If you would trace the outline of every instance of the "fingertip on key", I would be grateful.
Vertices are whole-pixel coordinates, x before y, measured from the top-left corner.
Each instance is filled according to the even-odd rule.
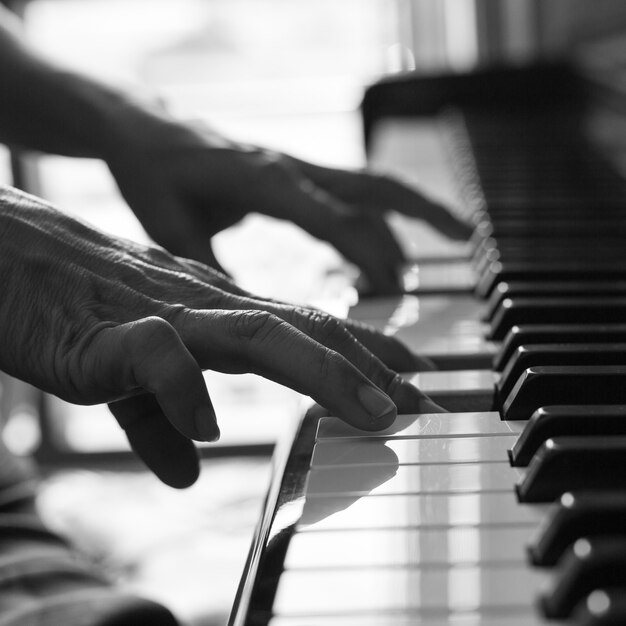
[[[397,415],[397,409],[395,404],[388,395],[376,387],[371,385],[363,385],[357,389],[357,396],[363,407],[370,417],[370,426],[374,428],[383,428],[393,423]]]

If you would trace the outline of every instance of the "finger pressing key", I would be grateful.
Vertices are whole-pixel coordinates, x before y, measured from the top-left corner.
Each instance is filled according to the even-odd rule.
[[[348,423],[366,430],[378,430],[388,427],[395,419],[397,411],[394,401],[369,378],[340,353],[320,343],[275,315],[262,311],[207,311],[190,311],[179,319],[177,328],[182,339],[202,367],[230,373],[256,373],[311,397],[317,402]],[[398,393],[393,382],[388,383]],[[381,373],[380,380],[386,377]]]
[[[271,312],[320,344],[340,354],[356,367],[379,388],[392,398],[400,413],[432,412],[432,407],[423,405],[426,398],[422,392],[393,371],[371,351],[369,346],[363,345],[351,331],[355,329],[366,337],[378,338],[374,345],[387,356],[391,353],[399,352],[404,363],[409,360],[403,358],[406,351],[398,341],[375,333],[363,325],[356,324],[347,326],[338,318],[315,309],[288,306],[280,303],[263,301],[251,298],[230,298],[231,301],[236,300],[241,304]],[[415,360],[411,359],[410,364],[415,365]],[[411,367],[410,371],[421,368]]]

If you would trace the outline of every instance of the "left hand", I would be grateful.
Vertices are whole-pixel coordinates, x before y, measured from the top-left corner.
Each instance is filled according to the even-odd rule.
[[[221,269],[212,251],[210,237],[242,219],[247,213],[256,212],[293,222],[314,236],[333,244],[339,252],[363,271],[373,291],[380,294],[400,293],[399,269],[405,258],[383,217],[385,211],[394,210],[426,221],[452,239],[466,239],[472,231],[441,206],[394,180],[362,171],[348,171],[318,166],[280,153],[234,142],[207,128],[195,128],[152,114],[135,115],[119,124],[120,132],[106,159],[123,195],[154,241],[176,254],[195,259]]]

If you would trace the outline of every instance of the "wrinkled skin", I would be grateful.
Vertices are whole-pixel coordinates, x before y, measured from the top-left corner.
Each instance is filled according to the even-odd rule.
[[[258,298],[239,289],[225,275],[197,262],[174,256],[159,248],[142,246],[102,234],[33,197],[0,186],[0,280],[4,290],[0,305],[0,369],[69,401],[82,404],[107,403],[141,459],[166,483],[179,487],[191,484],[197,478],[198,464],[193,440],[215,440],[220,433],[201,369],[233,373],[254,372],[306,394],[344,420],[362,429],[377,430],[391,425],[397,413],[439,411],[429,399],[393,371],[419,369],[420,362],[395,340],[354,322],[342,322],[324,313]]]

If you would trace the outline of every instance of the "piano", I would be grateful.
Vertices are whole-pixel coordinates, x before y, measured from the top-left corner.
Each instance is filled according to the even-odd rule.
[[[393,333],[436,363],[438,371],[406,374],[450,413],[400,416],[386,432],[362,433],[313,407],[276,450],[272,482],[230,620],[230,626],[529,626],[544,624],[626,624],[626,181],[620,171],[620,145],[626,102],[618,79],[563,63],[482,71],[469,75],[423,77],[409,74],[382,80],[367,91],[363,104],[365,135],[371,160],[401,173],[411,169],[411,155],[424,127],[435,141],[459,198],[454,207],[476,227],[471,242],[460,252],[411,258],[404,271],[405,296],[361,301],[350,314]]]

